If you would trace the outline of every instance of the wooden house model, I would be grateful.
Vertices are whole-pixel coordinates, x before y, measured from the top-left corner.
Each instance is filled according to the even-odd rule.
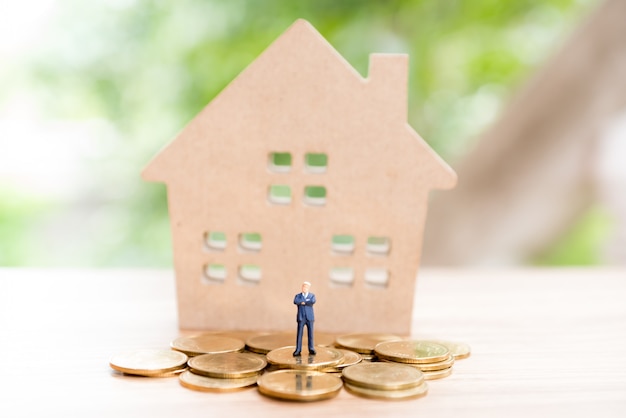
[[[172,234],[180,327],[186,329],[282,330],[296,328],[296,312],[292,301],[304,280],[312,283],[311,291],[316,294],[316,331],[409,333],[429,190],[454,187],[457,176],[407,123],[408,57],[402,54],[371,54],[368,78],[364,78],[305,20],[297,20],[213,100],[152,160],[142,173],[144,179],[166,183]]]

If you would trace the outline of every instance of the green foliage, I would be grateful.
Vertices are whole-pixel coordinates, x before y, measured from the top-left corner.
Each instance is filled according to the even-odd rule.
[[[472,138],[496,116],[499,109],[524,78],[546,57],[555,44],[584,11],[590,0],[441,0],[314,0],[296,1],[274,0],[181,0],[174,2],[151,0],[63,0],[44,47],[36,50],[18,73],[46,117],[74,121],[105,120],[111,131],[99,139],[100,146],[84,162],[89,192],[75,190],[71,198],[54,202],[55,210],[75,213],[77,207],[86,207],[87,212],[73,242],[55,261],[28,255],[39,254],[52,243],[25,233],[28,218],[44,219],[46,206],[26,200],[20,208],[2,207],[3,252],[0,264],[45,265],[54,264],[102,266],[158,266],[172,263],[165,186],[143,183],[138,175],[146,162],[297,18],[307,18],[363,76],[367,74],[368,55],[373,52],[401,52],[410,54],[410,123],[446,159],[453,160],[471,145]],[[30,245],[7,245],[26,239]]]
[[[600,208],[594,207],[589,210],[559,241],[556,245],[545,253],[533,260],[533,264],[547,266],[585,266],[601,264],[600,252],[602,245],[611,231],[613,222],[609,215]]]
[[[0,185],[0,238],[0,266],[12,266],[29,265],[38,254],[33,254],[31,242],[29,236],[33,236],[31,232],[41,227],[42,221],[55,208],[52,203],[42,198],[30,196],[4,185]]]

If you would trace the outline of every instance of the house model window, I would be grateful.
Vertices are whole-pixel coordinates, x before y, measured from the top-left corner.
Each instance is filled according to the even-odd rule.
[[[242,284],[256,285],[260,282],[262,275],[261,268],[257,265],[250,264],[246,264],[239,267],[239,271],[238,272],[241,285]]]
[[[259,252],[262,247],[262,236],[258,233],[244,233],[239,235],[239,249],[246,251]]]
[[[277,173],[286,173],[291,171],[292,157],[290,153],[286,152],[274,152],[270,153],[268,161],[269,167],[269,171]]]
[[[225,266],[221,264],[208,264],[205,268],[205,278],[209,280],[207,282],[220,283],[224,282],[227,277],[227,271]]]
[[[326,187],[322,186],[306,186],[304,192],[304,201],[307,205],[316,206],[324,206],[326,203]]]
[[[370,286],[376,288],[383,288],[387,287],[389,279],[389,273],[386,269],[382,268],[368,268],[365,272],[365,283]]]
[[[205,244],[208,249],[218,251],[223,251],[226,247],[227,242],[225,233],[221,232],[212,231],[205,233]]]
[[[350,267],[335,267],[330,270],[329,275],[330,281],[332,286],[347,287],[351,287],[354,282],[354,270]]]
[[[372,236],[367,239],[367,252],[372,255],[388,255],[390,251],[391,247],[391,243],[389,237],[384,237]]]
[[[305,156],[305,168],[307,172],[312,173],[324,173],[327,171],[328,159],[327,154],[323,153],[306,153]]]
[[[354,237],[351,235],[333,235],[331,242],[331,248],[334,253],[344,255],[353,253],[355,248]]]
[[[287,185],[270,185],[268,192],[268,198],[269,202],[279,205],[290,205],[292,198],[291,187]]]
[[[293,294],[305,280],[315,284],[317,330],[330,333],[363,332],[410,333],[416,282],[430,190],[452,188],[457,180],[454,172],[407,122],[409,60],[406,54],[370,54],[367,78],[360,75],[307,21],[297,20],[248,66],[165,147],[152,160],[142,173],[144,179],[166,183],[171,227],[180,327],[186,329],[229,329],[267,331],[293,328]]]

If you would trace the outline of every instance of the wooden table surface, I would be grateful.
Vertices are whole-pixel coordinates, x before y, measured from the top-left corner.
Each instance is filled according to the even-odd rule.
[[[230,393],[206,393],[184,389],[175,378],[148,379],[118,375],[109,368],[108,359],[118,351],[141,348],[165,348],[178,334],[173,272],[148,270],[66,270],[0,269],[0,417],[80,416],[85,417],[237,417],[245,415],[283,417],[305,414],[309,417],[357,416],[362,417],[404,416],[441,417],[483,417],[582,416],[626,417],[626,269],[572,269],[466,270],[424,269],[419,273],[412,335],[418,338],[437,338],[466,342],[472,346],[472,357],[456,362],[452,376],[431,382],[427,397],[405,401],[381,401],[358,398],[343,390],[335,399],[311,403],[297,403],[272,400],[259,394],[256,388]]]

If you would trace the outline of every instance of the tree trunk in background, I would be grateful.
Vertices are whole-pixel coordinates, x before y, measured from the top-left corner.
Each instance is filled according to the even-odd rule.
[[[597,200],[598,180],[597,172],[598,154],[605,127],[626,108],[626,0],[609,0],[602,3],[578,29],[555,56],[544,65],[528,85],[509,105],[472,150],[454,167],[460,177],[456,190],[434,193],[427,220],[422,265],[495,265],[521,263],[550,247]],[[613,190],[614,194],[626,194],[626,190]],[[620,213],[622,221],[626,223],[626,214]]]

